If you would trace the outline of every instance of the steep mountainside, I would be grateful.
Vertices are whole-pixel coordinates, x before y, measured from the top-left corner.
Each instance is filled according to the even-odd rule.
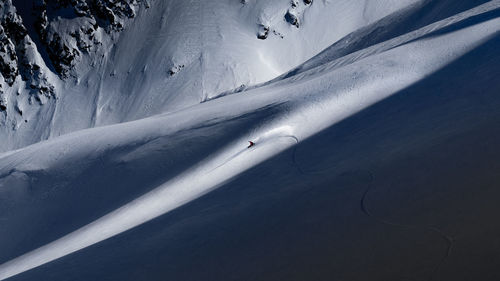
[[[51,123],[59,100],[66,95],[65,89],[83,73],[79,69],[78,64],[87,64],[106,51],[102,48],[113,34],[123,30],[125,19],[133,18],[139,5],[136,1],[104,1],[26,0],[5,0],[0,5],[0,84],[1,88],[0,97],[1,125],[2,123],[1,135],[6,141],[2,143],[2,149],[19,147],[49,137]]]
[[[19,126],[4,147],[21,146],[22,132],[52,139],[0,154],[0,280],[109,281],[218,280],[399,280],[500,281],[500,224],[496,215],[500,212],[500,147],[500,1],[423,1],[405,5],[400,1],[183,1],[143,3],[137,7],[135,19],[124,21],[122,32],[102,30],[102,61],[94,61],[95,56],[82,55],[67,78],[51,70],[42,54],[39,64],[56,90],[56,98],[44,99],[39,111],[53,109],[51,116],[36,113],[26,126],[35,122],[47,126],[30,131]],[[18,77],[5,93],[17,88],[25,81]],[[6,41],[17,51],[10,31]],[[163,113],[129,121],[158,111]],[[7,65],[19,65],[14,58]]]
[[[423,2],[415,0],[369,0],[305,1],[223,0],[213,1],[195,0],[151,1],[123,0],[119,1],[75,0],[7,0],[2,3],[1,77],[0,137],[4,140],[0,145],[0,151],[9,150],[80,129],[138,119],[160,113],[176,111],[230,92],[240,92],[252,85],[270,80],[292,69],[346,35],[399,10]]]

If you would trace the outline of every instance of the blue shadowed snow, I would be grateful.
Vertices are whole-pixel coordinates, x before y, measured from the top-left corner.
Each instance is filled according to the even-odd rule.
[[[0,280],[246,280],[471,280],[487,273],[486,280],[498,280],[500,224],[496,223],[500,157],[500,81],[500,34],[499,3],[446,2],[457,17],[449,18],[437,16],[436,12],[447,7],[430,2],[420,7],[422,24],[373,39],[367,30],[362,31],[372,42],[350,45],[353,51],[338,56],[335,44],[301,66],[295,74],[177,111],[131,122],[79,131],[0,155]],[[256,145],[247,149],[249,139]],[[385,18],[382,26],[391,23]]]

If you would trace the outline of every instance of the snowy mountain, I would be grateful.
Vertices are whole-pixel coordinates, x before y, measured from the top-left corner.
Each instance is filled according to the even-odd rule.
[[[0,5],[0,140],[0,280],[477,280],[498,280],[500,224],[495,221],[500,175],[500,81],[500,1],[463,0],[296,0],[292,1],[236,0],[109,1],[7,0]]]
[[[123,29],[124,18],[134,18],[136,1],[104,1],[24,0],[5,0],[0,5],[1,24],[0,67],[2,87],[0,94],[2,115],[1,120],[2,126],[1,135],[4,140],[0,149],[5,150],[24,146],[49,137],[51,133],[51,124],[56,115],[58,103],[64,102],[62,98],[68,90],[68,85],[73,84],[83,73],[78,65],[87,65],[88,69],[104,52],[103,46],[112,34]],[[79,99],[74,94],[72,100]]]
[[[341,1],[334,3],[327,1],[308,2],[283,0],[277,1],[184,1],[58,1],[54,0],[9,2],[3,4],[6,21],[14,16],[25,41],[8,39],[12,50],[17,50],[13,56],[6,52],[5,57],[14,57],[14,61],[5,61],[3,104],[1,137],[7,140],[0,145],[0,150],[14,149],[42,140],[85,128],[134,120],[166,112],[172,112],[208,100],[228,91],[240,91],[251,85],[272,79],[305,61],[347,34],[406,6],[416,1],[387,0],[376,3],[372,1]],[[296,26],[287,20],[291,14],[298,19]],[[265,29],[267,33],[265,41],[258,38]],[[23,55],[25,48],[31,49],[29,56]],[[14,66],[14,62],[23,60],[27,62]]]

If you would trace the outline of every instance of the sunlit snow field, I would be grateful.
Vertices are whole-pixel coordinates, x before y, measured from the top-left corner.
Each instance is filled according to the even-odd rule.
[[[497,221],[500,175],[500,8],[500,1],[440,1],[440,5],[416,1],[373,1],[365,8],[373,11],[370,17],[357,16],[362,1],[317,1],[311,5],[311,25],[322,29],[290,33],[292,47],[274,38],[262,42],[228,23],[244,14],[253,21],[251,10],[205,19],[186,15],[186,19],[208,21],[204,28],[213,28],[223,37],[233,37],[217,48],[203,44],[217,44],[204,36],[190,43],[185,60],[197,60],[174,86],[163,84],[155,71],[143,78],[116,80],[99,89],[95,116],[86,119],[77,114],[62,122],[67,112],[52,120],[53,130],[68,133],[0,154],[0,280],[479,280],[500,279],[500,225]],[[151,24],[146,14],[122,36],[113,53],[116,62],[98,70],[116,68],[117,76],[131,66],[126,63],[146,56],[150,68],[161,53],[174,46],[163,43],[160,31],[140,32]],[[345,30],[329,29],[319,7],[337,5]],[[176,0],[176,6],[159,3],[157,18],[165,8],[182,11],[188,8]],[[223,2],[213,5],[192,1],[217,13],[227,8]],[[159,102],[160,88],[171,92],[171,87],[180,92],[164,96],[172,102]],[[126,61],[118,59],[132,53],[131,48],[145,50]],[[148,37],[159,47],[152,50],[142,46]],[[242,92],[230,92],[242,83],[250,86]],[[152,100],[152,116],[141,106]],[[81,130],[67,130],[65,126],[94,127]],[[54,112],[71,110],[64,102]],[[249,140],[256,144],[247,149]]]

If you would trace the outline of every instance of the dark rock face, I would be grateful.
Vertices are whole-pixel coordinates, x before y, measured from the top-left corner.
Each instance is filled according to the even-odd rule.
[[[3,112],[7,110],[7,105],[4,99],[3,98],[3,87],[0,83],[0,112]]]
[[[39,95],[49,97],[55,97],[55,93],[54,86],[49,83],[46,76],[42,71],[39,65],[34,62],[36,56],[37,50],[29,36],[21,18],[16,12],[12,5],[11,0],[4,2],[0,8],[3,13],[0,18],[0,72],[8,86],[12,86],[19,75],[23,81],[26,81],[32,95],[38,100],[40,100]],[[3,97],[0,98],[3,101],[2,106],[3,110],[7,109]],[[0,91],[0,95],[3,95],[3,91]]]
[[[0,71],[3,76],[6,83],[11,86],[19,74],[18,61],[19,61],[18,52],[23,50],[22,41],[26,36],[27,32],[22,23],[20,17],[16,14],[9,11],[0,19]]]
[[[99,27],[109,33],[123,30],[123,23],[125,19],[135,17],[134,5],[142,1],[134,0],[32,0],[32,16],[35,20],[33,25],[42,45],[37,47],[46,51],[57,73],[63,78],[69,77],[71,72],[82,53],[89,53],[93,47],[97,48],[101,43],[96,37],[96,33]],[[26,29],[20,17],[16,13],[11,0],[0,2],[0,9],[6,10],[0,20],[1,27],[0,34],[0,70],[4,77],[5,81],[11,85],[18,75],[15,49],[27,34]],[[60,17],[69,22],[70,27],[59,28]],[[71,42],[76,42],[76,45]]]
[[[298,16],[292,11],[294,10],[288,10],[286,14],[285,15],[285,20],[292,25],[296,26],[298,29],[300,25]]]
[[[42,97],[55,98],[55,88],[48,79],[47,72],[51,72],[43,65],[40,50],[47,54],[45,65],[51,65],[59,77],[63,79],[74,76],[74,69],[84,54],[90,54],[98,49],[102,45],[101,38],[104,33],[108,34],[122,30],[126,19],[135,17],[135,6],[140,4],[143,0],[28,0],[18,2],[30,6],[29,13],[19,14],[12,0],[0,0],[0,86],[4,86],[0,90],[0,111],[5,111],[7,107],[5,99],[5,88],[13,86],[16,81],[24,81],[30,94],[29,101],[43,103]],[[22,17],[29,17],[25,24]]]
[[[31,103],[33,98],[41,104],[42,103],[41,96],[44,96],[48,98],[56,98],[55,88],[47,79],[46,75],[42,72],[40,67],[36,63],[30,62],[23,62],[24,70],[21,74],[23,79],[27,82],[27,85],[30,89],[30,101]]]
[[[135,13],[132,5],[134,1],[132,0],[120,0],[116,1],[108,0],[90,0],[88,6],[90,7],[88,16],[94,17],[100,20],[100,21],[104,21],[103,25],[109,25],[113,28],[120,31],[123,27],[122,18],[131,18],[135,17]],[[84,2],[84,0],[79,0],[80,2]]]
[[[298,28],[299,28],[303,19],[303,14],[306,9],[308,9],[313,2],[313,0],[303,0],[303,4],[297,0],[292,0],[291,5],[291,6],[287,11],[287,12],[284,16],[285,21],[294,26]]]
[[[267,39],[267,38],[269,34],[269,26],[260,25],[259,28],[258,35],[257,33],[257,38],[263,40]]]
[[[179,64],[181,65],[176,65],[172,66],[168,71],[168,74],[171,76],[173,76],[182,70],[185,66],[184,64]]]
[[[15,51],[15,47],[6,34],[2,26],[0,24],[0,71],[3,76],[3,79],[11,86],[14,82],[14,81],[18,74],[17,61],[17,57]]]
[[[122,31],[126,19],[135,17],[135,6],[143,0],[35,0],[21,1],[22,5],[31,5],[30,14],[21,14],[29,17],[26,24],[11,0],[1,0],[0,5],[0,87],[0,107],[0,111],[4,112],[8,107],[5,94],[8,87],[12,87],[16,81],[24,81],[29,95],[29,102],[43,104],[44,100],[56,97],[55,88],[51,83],[47,75],[50,70],[43,64],[43,60],[39,51],[46,53],[45,64],[52,66],[58,76],[63,79],[74,76],[74,70],[83,54],[89,54],[96,50],[102,45],[101,38],[103,33],[110,33]],[[30,35],[39,37],[33,39]]]
[[[82,53],[89,53],[93,47],[98,47],[101,43],[96,37],[96,32],[99,27],[103,28],[106,32],[121,31],[123,28],[123,19],[136,17],[133,5],[138,2],[134,0],[34,0],[33,7],[34,15],[36,19],[35,24],[35,28],[46,50],[55,69],[60,76],[64,78],[68,77]],[[77,23],[73,29],[60,30],[56,27],[59,15],[63,14],[67,17],[68,11],[73,12],[69,19]],[[76,40],[76,47],[71,43]]]

